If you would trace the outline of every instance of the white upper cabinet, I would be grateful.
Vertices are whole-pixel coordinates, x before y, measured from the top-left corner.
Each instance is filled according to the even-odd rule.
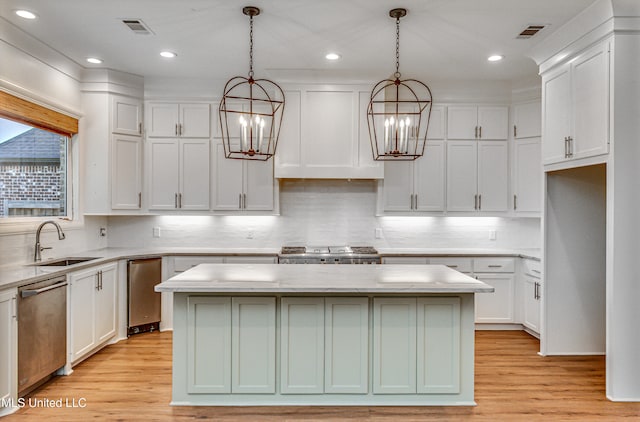
[[[138,136],[118,135],[112,135],[111,142],[111,207],[114,209],[127,209],[136,210],[141,208],[142,204],[142,138]]]
[[[210,138],[210,108],[209,104],[203,103],[186,104],[172,103],[152,103],[147,104],[147,136],[152,137],[177,137]]]
[[[513,209],[515,213],[539,213],[541,209],[542,191],[542,180],[543,174],[541,160],[541,153],[540,138],[515,139],[513,151]]]
[[[502,212],[508,209],[507,197],[508,193],[508,146],[506,141],[449,141],[447,145],[447,211],[471,211]]]
[[[274,209],[274,189],[273,160],[262,161],[227,159],[224,154],[223,142],[219,141],[215,145],[215,166],[213,178],[214,182],[213,209],[221,211],[270,211]]]
[[[513,118],[514,122],[513,129],[513,135],[514,139],[519,139],[537,137],[541,136],[542,125],[541,120],[541,103],[538,101],[523,103],[513,105]]]
[[[275,177],[282,178],[382,178],[384,170],[382,163],[374,161],[370,143],[366,114],[371,87],[348,86],[350,85],[323,86],[305,86],[285,89],[286,103],[278,147],[275,157]]]
[[[112,96],[112,133],[137,136],[142,136],[142,101],[134,98],[116,96]]]
[[[446,135],[445,131],[446,127],[446,107],[441,105],[433,105],[431,110],[431,114],[429,120],[429,125],[427,133],[427,139],[437,140],[444,139]]]
[[[506,140],[508,137],[508,107],[504,106],[449,106],[447,113],[447,139],[485,139]]]
[[[542,77],[543,99],[543,134],[542,155],[544,164],[550,164],[608,154],[610,97],[609,89],[610,77],[610,41],[605,41],[594,46],[565,63],[544,73]]]
[[[412,161],[385,162],[383,201],[383,211],[444,211],[445,207],[445,145],[444,141],[427,141],[424,156]]]
[[[209,210],[209,165],[210,159],[209,140],[189,139],[152,139],[147,144],[147,154],[149,189],[149,209],[166,210]]]

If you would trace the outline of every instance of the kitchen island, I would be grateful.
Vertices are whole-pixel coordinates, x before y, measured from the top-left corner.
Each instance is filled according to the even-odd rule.
[[[442,265],[355,265],[201,264],[156,286],[156,292],[174,292],[173,377],[173,405],[474,405],[474,294],[494,291],[491,286]]]

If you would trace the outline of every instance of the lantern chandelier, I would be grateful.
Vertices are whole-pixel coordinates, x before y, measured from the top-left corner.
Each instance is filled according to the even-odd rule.
[[[254,79],[253,64],[253,18],[260,14],[260,9],[252,6],[243,7],[243,14],[249,16],[250,23],[249,39],[249,70],[248,77],[236,76],[229,80],[224,87],[224,93],[219,108],[219,115],[224,148],[225,158],[266,161],[275,154],[281,125],[284,106],[284,94],[281,88],[275,83],[266,79]]]
[[[406,16],[407,12],[403,7],[390,10],[389,16],[396,19],[396,70],[392,79],[386,79],[377,83],[372,90],[369,104],[367,108],[367,118],[370,138],[374,160],[387,160],[391,161],[414,160],[423,155],[426,143],[426,139],[432,104],[431,92],[427,85],[414,79],[400,80],[401,74],[399,70],[399,48],[400,18]]]

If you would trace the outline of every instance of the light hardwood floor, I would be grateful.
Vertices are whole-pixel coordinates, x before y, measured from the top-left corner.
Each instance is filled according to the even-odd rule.
[[[57,378],[35,392],[32,397],[40,399],[68,399],[70,405],[86,399],[86,408],[66,408],[26,407],[1,421],[36,420],[40,421],[135,420],[145,421],[202,419],[207,420],[289,421],[300,420],[372,420],[376,421],[419,420],[457,420],[515,421],[546,420],[612,421],[627,418],[640,421],[640,403],[612,403],[605,398],[604,357],[541,357],[536,354],[539,347],[538,341],[524,332],[516,331],[481,331],[476,333],[476,407],[173,407],[169,406],[171,394],[171,332],[142,334],[108,347],[76,367],[72,376]]]

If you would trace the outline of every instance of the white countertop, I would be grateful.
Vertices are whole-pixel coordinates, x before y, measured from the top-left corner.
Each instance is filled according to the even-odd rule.
[[[541,249],[502,249],[468,248],[377,248],[379,254],[383,256],[451,256],[461,256],[480,257],[493,256],[517,256],[530,259],[540,260],[541,254]]]
[[[270,264],[201,264],[155,286],[155,290],[159,292],[220,293],[408,293],[472,293],[493,292],[494,288],[480,281],[442,265],[330,265],[316,264],[294,265]]]

